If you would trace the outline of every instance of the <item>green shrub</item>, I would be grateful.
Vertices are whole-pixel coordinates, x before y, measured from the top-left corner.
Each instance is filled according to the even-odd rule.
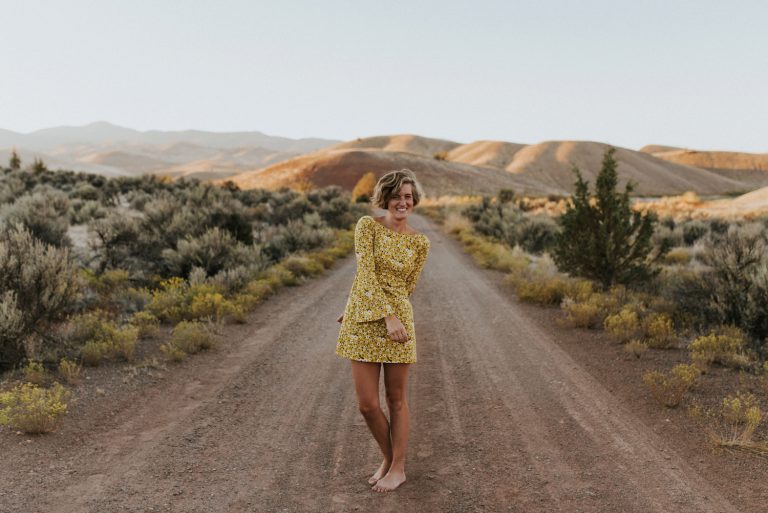
[[[17,225],[0,234],[0,325],[0,361],[13,365],[20,362],[23,358],[36,356],[28,353],[28,341],[34,339],[41,343],[39,350],[46,350],[54,341],[47,336],[51,325],[65,316],[76,297],[78,289],[77,278],[67,249],[55,247],[36,240],[23,226]]]
[[[21,225],[38,240],[57,247],[68,246],[72,244],[67,234],[69,205],[66,196],[59,192],[46,192],[22,196],[11,205],[4,207],[0,213],[0,219],[4,220],[8,225],[12,226],[17,224]]]
[[[550,252],[556,244],[558,228],[556,223],[550,217],[531,217],[522,222],[519,227],[517,237],[517,242],[525,251],[535,254],[540,254],[546,252]]]
[[[211,349],[215,344],[214,336],[204,324],[196,321],[182,321],[176,325],[172,333],[169,345],[178,350],[186,354],[194,354],[204,350]]]
[[[126,361],[132,361],[134,356],[136,343],[137,343],[139,333],[139,329],[134,326],[123,326],[117,330],[113,336],[109,349],[109,356],[112,358],[120,358]]]
[[[117,327],[114,322],[111,321],[107,312],[100,310],[94,310],[74,316],[69,319],[69,323],[70,333],[68,337],[69,341],[75,344],[83,344],[90,340],[109,340]]]
[[[616,283],[624,284],[646,280],[655,273],[649,255],[652,249],[651,241],[657,217],[652,212],[644,214],[631,209],[629,196],[633,188],[631,184],[627,184],[623,193],[616,193],[618,178],[616,170],[617,164],[613,157],[615,149],[611,148],[605,152],[601,168],[596,180],[595,203],[591,202],[588,185],[582,178],[578,169],[574,167],[576,176],[575,191],[565,213],[558,218],[559,232],[553,255],[556,263],[561,271],[595,280],[606,288]],[[668,248],[662,248],[658,255],[663,255]]]
[[[684,243],[688,246],[692,246],[696,241],[707,235],[708,231],[708,226],[704,222],[698,221],[692,221],[683,225],[682,230],[683,235],[682,235]]]
[[[304,215],[302,220],[294,219],[283,225],[272,226],[265,230],[265,240],[263,241],[262,252],[270,262],[279,262],[292,253],[312,250],[328,246],[334,242],[335,235],[333,230],[325,226],[317,213]]]
[[[725,233],[713,235],[708,240],[701,260],[712,269],[703,275],[705,289],[709,300],[705,306],[711,311],[704,314],[710,317],[714,317],[718,323],[738,326],[742,328],[756,341],[755,350],[768,336],[768,295],[768,234],[760,224],[741,228],[733,227]]]
[[[132,361],[140,331],[138,327],[129,325],[120,327],[106,317],[104,312],[93,311],[71,319],[72,333],[69,339],[73,342],[82,344],[80,350],[82,361],[88,366],[97,366],[105,360],[121,359],[127,361]]]
[[[123,268],[131,270],[141,267],[143,263],[136,253],[140,251],[140,239],[142,231],[139,219],[125,215],[121,212],[113,211],[104,217],[91,220],[88,226],[89,232],[94,237],[91,246],[96,256],[99,272],[103,273],[106,269]],[[151,263],[154,268],[157,264],[156,259]]]
[[[80,356],[84,364],[90,366],[96,366],[100,365],[110,352],[109,342],[101,340],[92,340],[85,343],[81,348]]]
[[[202,272],[202,279],[199,283],[209,283],[226,295],[230,295],[235,294],[244,288],[256,273],[260,269],[250,266],[239,266],[229,269],[225,269],[211,277],[206,277],[205,271],[200,269]],[[192,284],[192,272],[190,275],[190,281]]]
[[[250,258],[248,247],[236,241],[228,232],[217,227],[213,227],[199,236],[189,236],[178,241],[176,248],[164,250],[162,254],[167,271],[172,275],[187,277],[193,267],[202,267],[208,276],[214,275],[224,270],[246,264]]]
[[[70,224],[85,224],[94,220],[102,219],[108,216],[109,212],[100,201],[74,199],[70,201],[70,208],[68,216]]]
[[[509,247],[513,247],[518,244],[518,230],[524,219],[522,211],[511,203],[504,203],[484,195],[479,204],[469,205],[462,210],[461,214],[470,220],[475,231]]]

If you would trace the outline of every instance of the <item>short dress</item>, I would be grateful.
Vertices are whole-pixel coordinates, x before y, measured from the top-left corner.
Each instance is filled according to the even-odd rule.
[[[417,362],[415,330],[412,307],[409,300],[426,261],[431,241],[423,234],[410,234],[397,232],[381,224],[371,216],[365,215],[359,219],[355,227],[354,240],[357,269],[344,313],[336,348],[336,355],[363,362],[412,363]],[[408,335],[408,340],[404,343],[393,341],[388,334],[384,317],[394,314],[401,321]]]

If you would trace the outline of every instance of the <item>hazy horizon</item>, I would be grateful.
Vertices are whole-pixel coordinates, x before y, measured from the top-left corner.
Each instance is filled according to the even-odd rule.
[[[768,56],[764,52],[768,39],[761,25],[768,16],[768,4],[755,1],[621,4],[606,1],[568,2],[422,2],[383,7],[374,2],[278,3],[235,0],[184,5],[167,2],[57,2],[35,1],[8,4],[7,45],[0,52],[9,73],[0,86],[0,111],[0,127],[21,133],[59,126],[81,126],[100,121],[138,130],[256,131],[280,137],[350,140],[359,137],[407,133],[462,142],[490,139],[530,144],[550,140],[598,141],[633,149],[654,143],[703,150],[768,152],[763,128],[768,120]]]

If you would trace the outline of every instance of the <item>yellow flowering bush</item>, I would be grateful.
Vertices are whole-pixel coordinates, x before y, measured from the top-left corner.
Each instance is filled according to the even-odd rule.
[[[700,374],[700,370],[694,365],[690,364],[678,364],[668,373],[664,373],[657,371],[650,371],[643,374],[643,381],[649,388],[652,394],[657,401],[667,407],[672,408],[680,404],[685,395],[696,380]]]
[[[749,365],[749,359],[744,352],[746,341],[744,334],[740,329],[732,326],[723,326],[718,329],[697,338],[692,342],[689,348],[691,358],[700,365],[707,366],[713,363],[717,363],[724,366],[743,367]]]
[[[30,383],[23,383],[6,392],[0,393],[0,423],[28,433],[44,433],[52,431],[58,423],[61,416],[67,413],[67,402],[71,396],[71,392],[64,388],[60,383],[56,382],[49,390]]]

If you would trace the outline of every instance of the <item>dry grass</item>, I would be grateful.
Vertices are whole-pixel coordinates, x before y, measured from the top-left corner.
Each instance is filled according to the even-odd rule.
[[[33,361],[29,361],[27,365],[22,368],[22,372],[23,378],[26,382],[41,386],[45,385],[50,381],[51,377],[50,373],[45,369],[41,362]]]
[[[669,265],[685,265],[689,263],[693,258],[693,254],[691,250],[687,248],[681,247],[677,247],[670,250],[662,259],[662,263]]]
[[[456,212],[450,212],[444,220],[443,225],[446,231],[452,235],[456,235],[464,231],[468,231],[471,232],[472,228],[472,224],[470,220]]]
[[[740,392],[736,395],[724,398],[718,411],[714,415],[715,419],[711,426],[707,428],[708,437],[715,446],[720,447],[738,449],[764,454],[768,454],[768,441],[754,439],[755,431],[764,419],[764,415],[756,398],[753,394]]]
[[[441,207],[464,206],[478,202],[481,198],[479,196],[469,195],[442,195],[435,198],[423,198],[418,205],[428,207]]]
[[[306,256],[296,255],[291,255],[284,259],[281,263],[288,271],[297,276],[314,276],[320,274],[324,271],[323,265],[316,261]]]
[[[76,362],[64,358],[63,357],[59,363],[58,370],[59,373],[68,384],[73,386],[79,384],[82,371],[82,365]]]
[[[633,339],[626,343],[623,348],[625,352],[634,356],[637,358],[641,358],[643,354],[647,352],[648,348],[647,344],[637,339]]]

